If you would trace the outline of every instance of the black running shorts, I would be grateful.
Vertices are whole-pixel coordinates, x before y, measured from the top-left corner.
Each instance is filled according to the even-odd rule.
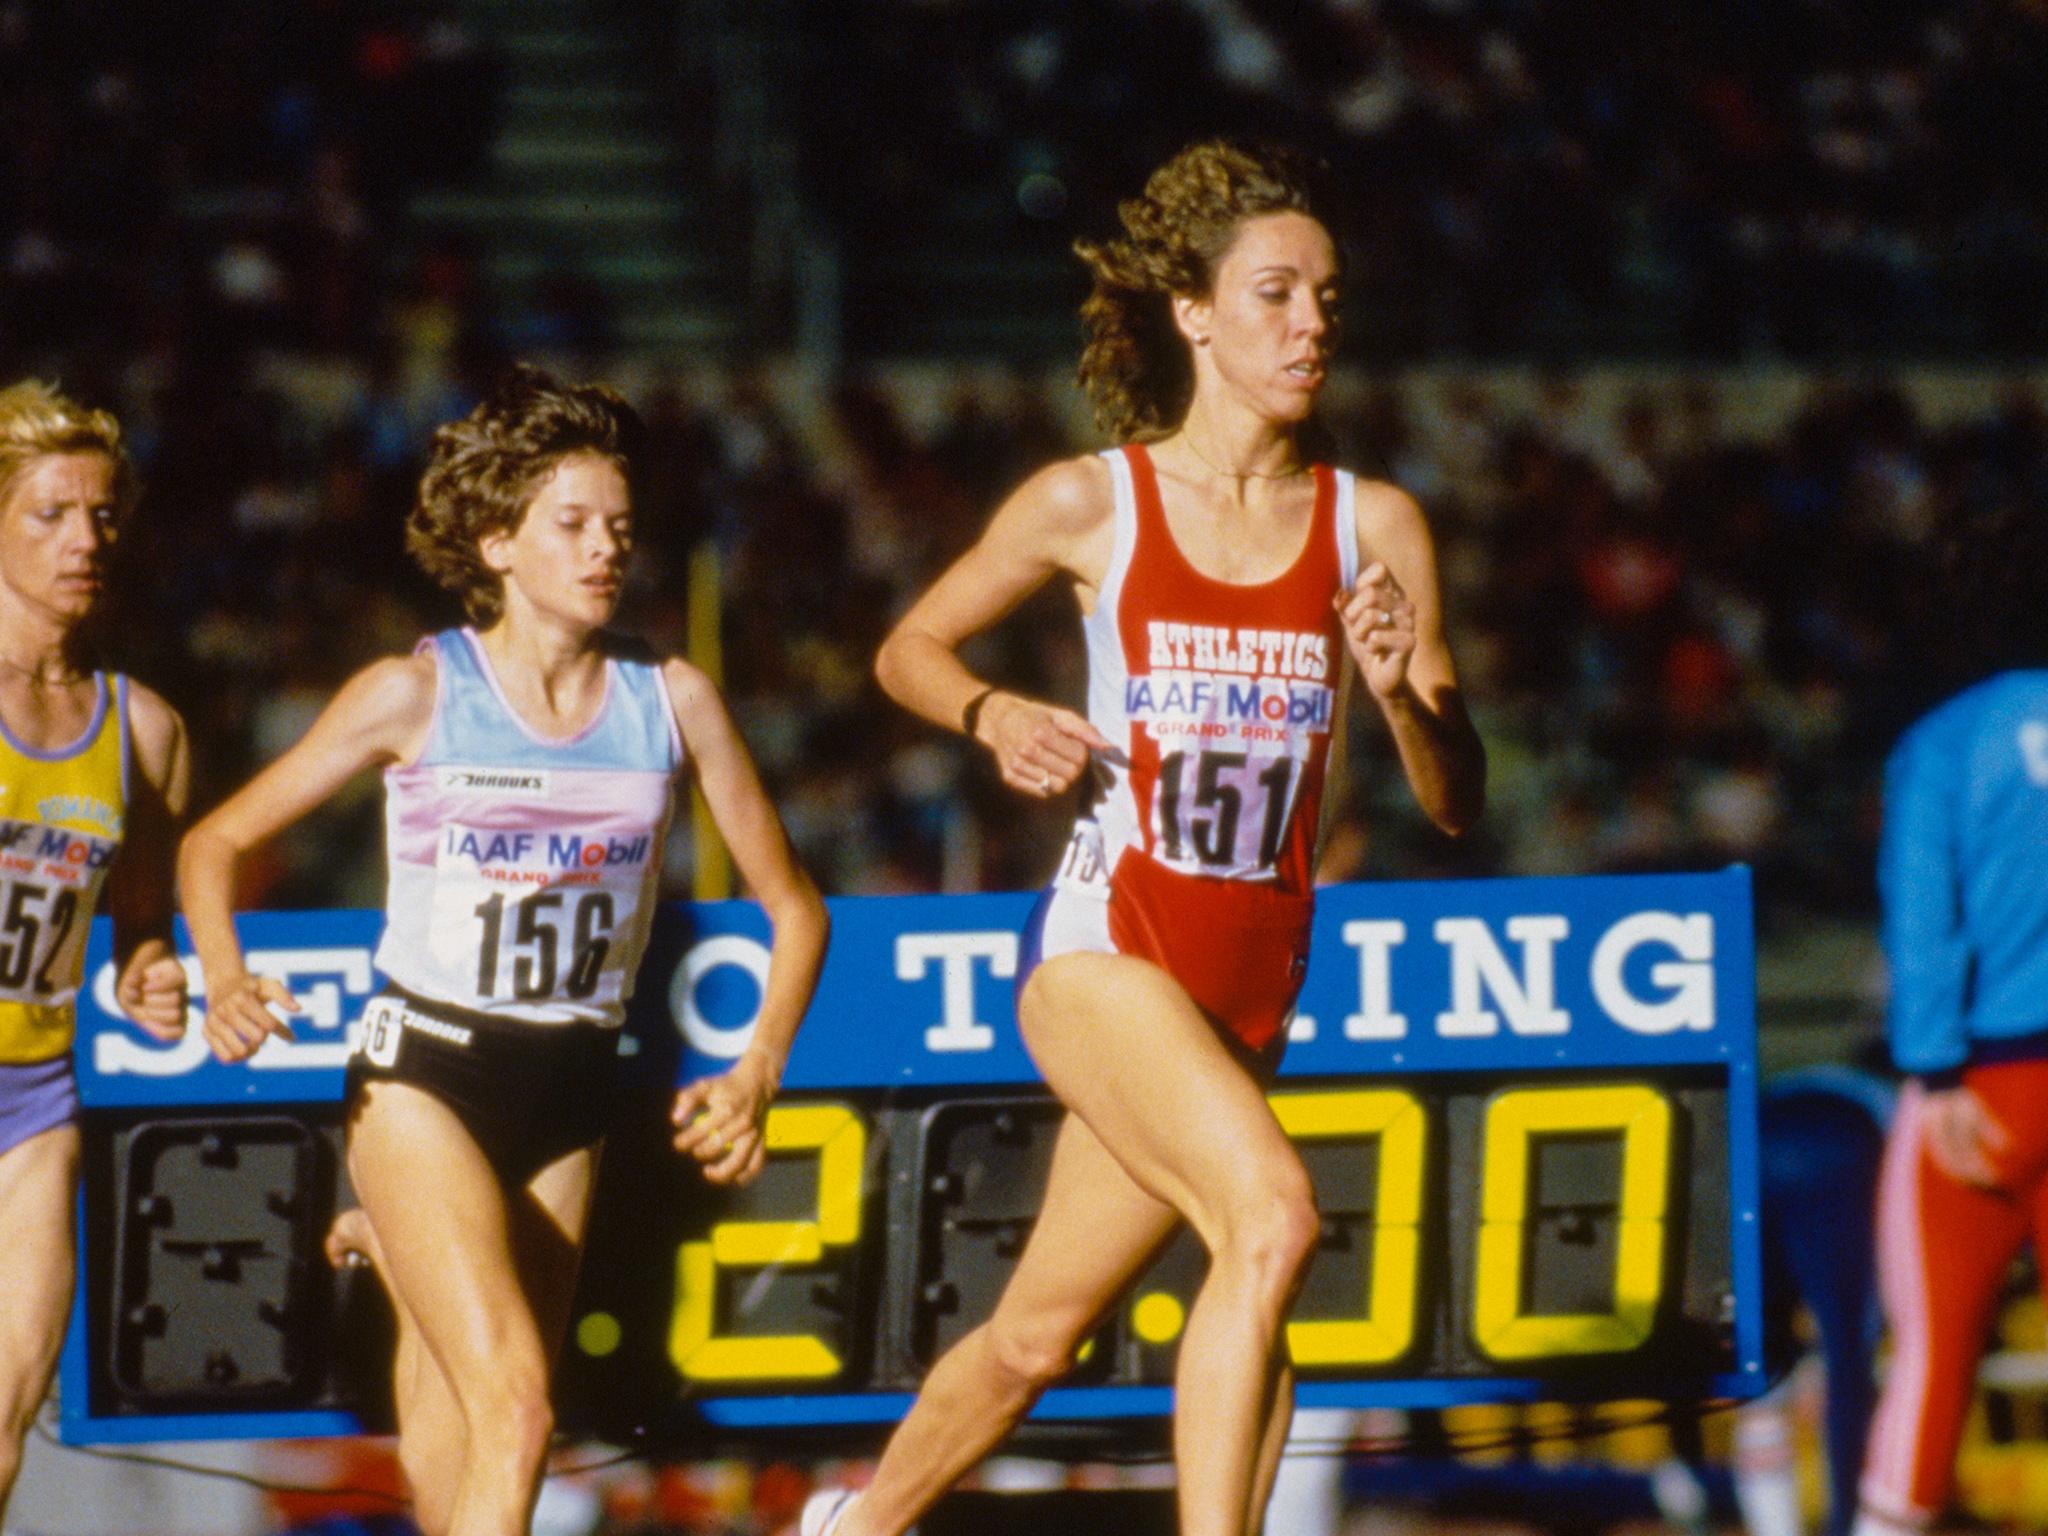
[[[454,1112],[508,1187],[522,1185],[542,1168],[567,1153],[603,1139],[616,1101],[619,1030],[586,1023],[547,1025],[489,1017],[388,988],[368,1005],[346,1072],[346,1097],[351,1116],[367,1082],[398,1081],[427,1092]]]

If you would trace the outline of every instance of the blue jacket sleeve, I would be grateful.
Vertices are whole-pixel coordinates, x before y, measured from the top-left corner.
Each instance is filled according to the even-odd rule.
[[[1878,874],[1883,914],[1882,937],[1890,974],[1889,1039],[1894,1060],[1902,1071],[1915,1074],[1946,1073],[1962,1067],[1968,1055],[1966,1015],[1972,963],[1972,947],[1963,922],[1957,826],[1967,754],[1954,729],[1954,710],[1945,710],[1915,726],[1895,750],[1887,766]]]

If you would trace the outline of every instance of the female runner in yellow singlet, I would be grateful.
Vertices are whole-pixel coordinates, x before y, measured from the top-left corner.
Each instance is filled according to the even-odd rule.
[[[0,1298],[0,1511],[15,1481],[24,1436],[49,1387],[71,1300],[74,1265],[73,1219],[80,1151],[71,1053],[87,932],[103,885],[114,927],[117,1002],[130,1019],[161,1040],[175,1040],[185,1028],[185,976],[171,945],[171,855],[190,780],[187,746],[180,718],[159,696],[136,682],[95,667],[85,631],[104,591],[107,559],[138,491],[116,421],[35,382],[0,390]]]

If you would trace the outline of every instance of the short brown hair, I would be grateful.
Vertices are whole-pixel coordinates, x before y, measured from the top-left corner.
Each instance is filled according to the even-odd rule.
[[[18,477],[37,459],[50,455],[94,453],[104,456],[113,467],[116,510],[122,516],[132,509],[140,493],[139,479],[124,446],[120,426],[111,412],[84,407],[49,384],[28,380],[0,389],[0,504],[4,504]]]
[[[638,414],[613,389],[597,384],[563,384],[540,368],[522,364],[509,369],[468,416],[437,428],[406,531],[406,549],[430,578],[460,599],[472,622],[493,623],[503,609],[503,578],[484,564],[479,545],[484,536],[517,530],[535,494],[563,459],[579,453],[601,454],[628,474],[642,434]]]
[[[1093,275],[1093,289],[1080,310],[1086,339],[1077,375],[1100,428],[1118,441],[1151,441],[1166,436],[1178,425],[1192,398],[1194,374],[1187,346],[1172,322],[1171,298],[1209,294],[1219,265],[1246,219],[1293,210],[1328,224],[1323,211],[1327,198],[1318,169],[1306,156],[1290,148],[1211,140],[1186,146],[1151,175],[1142,194],[1118,205],[1124,236],[1103,242],[1077,241],[1074,250]]]

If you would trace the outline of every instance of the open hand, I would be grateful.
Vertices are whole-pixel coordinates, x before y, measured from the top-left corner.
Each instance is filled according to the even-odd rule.
[[[1930,1092],[1922,1103],[1926,1124],[1925,1144],[1929,1157],[1941,1171],[1962,1183],[1981,1188],[1996,1188],[2000,1178],[1996,1159],[2010,1147],[2010,1135],[1968,1086]]]
[[[763,1064],[751,1055],[743,1055],[726,1074],[689,1083],[677,1093],[671,1115],[676,1150],[697,1159],[708,1182],[744,1186],[756,1178],[765,1164],[765,1120],[777,1086]]]
[[[208,1007],[203,1030],[216,1058],[225,1063],[239,1062],[253,1055],[272,1034],[290,1041],[295,1037],[284,1015],[303,1011],[288,989],[275,978],[244,973],[221,986],[208,985]]]

